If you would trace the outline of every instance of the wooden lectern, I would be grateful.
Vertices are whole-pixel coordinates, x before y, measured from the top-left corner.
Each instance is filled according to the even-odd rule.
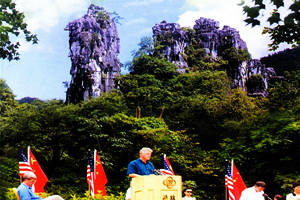
[[[146,176],[140,176],[133,178],[131,183],[132,193],[132,200],[182,200],[182,185],[181,176],[156,175],[150,175]]]

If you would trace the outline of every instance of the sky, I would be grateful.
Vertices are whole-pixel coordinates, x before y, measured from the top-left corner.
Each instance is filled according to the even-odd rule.
[[[66,89],[63,84],[64,80],[70,82],[71,78],[69,73],[71,66],[71,62],[68,56],[69,50],[69,38],[68,31],[63,30],[69,22],[79,18],[86,14],[88,7],[91,3],[103,7],[109,12],[116,12],[121,17],[120,24],[117,24],[120,40],[121,47],[119,57],[122,64],[132,60],[131,52],[137,49],[141,38],[145,36],[152,36],[152,27],[156,24],[164,20],[178,23],[183,27],[193,27],[195,20],[204,17],[213,19],[220,22],[220,30],[225,24],[240,31],[241,38],[247,43],[248,49],[253,58],[260,58],[272,53],[268,51],[268,43],[270,43],[267,35],[261,35],[262,27],[252,27],[243,22],[246,17],[243,13],[242,8],[239,4],[242,0],[14,0],[16,4],[17,9],[24,12],[29,30],[38,36],[39,42],[34,45],[24,42],[24,38],[18,38],[21,44],[20,53],[21,53],[20,60],[11,62],[4,60],[0,60],[0,78],[4,79],[18,99],[25,97],[35,97],[43,100],[60,99],[65,100],[65,93]],[[287,9],[282,9],[281,12],[283,16],[287,13]],[[273,7],[269,5],[267,12],[271,12]],[[286,48],[286,45],[282,45],[279,50]],[[122,69],[122,73],[126,73],[126,70]],[[292,0],[286,0],[287,3]]]

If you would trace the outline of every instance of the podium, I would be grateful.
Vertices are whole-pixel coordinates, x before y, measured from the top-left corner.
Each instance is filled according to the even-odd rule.
[[[133,178],[131,183],[132,195],[132,200],[182,200],[182,183],[181,176],[156,175],[149,175],[145,176],[140,176]]]

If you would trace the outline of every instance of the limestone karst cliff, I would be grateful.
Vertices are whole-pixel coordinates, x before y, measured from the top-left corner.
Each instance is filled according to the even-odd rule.
[[[72,65],[70,70],[71,80],[67,90],[66,99],[66,103],[77,103],[92,97],[101,96],[102,92],[107,92],[115,87],[114,80],[120,74],[121,66],[118,56],[120,48],[120,41],[116,25],[113,18],[104,8],[96,6],[92,4],[84,16],[71,22],[66,26],[65,30],[69,32],[69,41],[70,57]],[[231,48],[247,51],[247,45],[241,38],[239,32],[235,29],[225,25],[221,30],[218,21],[202,17],[195,21],[193,28],[184,28],[176,23],[169,23],[164,21],[152,27],[156,55],[165,57],[168,61],[173,63],[178,67],[177,71],[183,73],[187,72],[190,67],[188,63],[186,50],[193,42],[197,42],[197,48],[202,48],[207,56],[208,54],[212,62],[221,58],[225,50]],[[250,95],[261,96],[265,96],[269,80],[276,76],[273,68],[268,68],[258,60],[246,60],[235,64],[231,64],[230,67],[224,69],[232,81],[232,88],[243,88]]]
[[[196,40],[199,44],[199,47],[204,49],[207,55],[209,55],[213,60],[222,55],[223,51],[232,47],[239,50],[243,50],[247,51],[247,45],[241,38],[239,32],[235,29],[225,25],[222,29],[219,29],[219,22],[212,19],[202,18],[202,17],[195,21],[193,28],[189,31],[184,28],[180,27],[180,25],[176,23],[168,23],[164,21],[152,27],[153,37],[155,45],[160,45],[158,49],[160,55],[166,58],[170,62],[174,63],[178,67],[178,71],[184,73],[189,66],[188,65],[184,55],[186,55],[185,50],[191,44],[192,40]],[[267,68],[258,60],[248,60],[240,63],[229,68],[225,69],[228,75],[232,79],[232,88],[243,88],[250,95],[266,96],[266,90],[268,87],[268,80],[276,74],[272,68]],[[254,78],[258,85],[254,85],[246,82],[253,82]]]
[[[69,56],[71,60],[72,64],[70,72],[71,76],[71,80],[67,90],[66,101],[68,103],[77,103],[90,97],[100,96],[104,92],[110,91],[114,86],[114,79],[120,72],[120,63],[118,57],[120,47],[119,42],[119,38],[116,25],[110,14],[101,7],[96,6],[92,4],[89,7],[87,13],[83,17],[71,22],[66,26],[65,30],[69,32],[69,47],[70,51]]]

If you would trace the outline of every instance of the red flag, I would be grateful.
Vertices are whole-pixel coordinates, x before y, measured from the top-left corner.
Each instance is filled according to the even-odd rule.
[[[246,190],[246,186],[240,174],[233,161],[232,159],[232,179],[233,183],[234,191],[235,200],[239,200],[242,192],[245,188]]]
[[[107,178],[101,162],[99,157],[97,153],[97,150],[95,150],[94,153],[94,193],[95,195],[100,194],[103,196],[106,196],[106,192],[105,185],[107,182]]]
[[[41,168],[38,162],[32,153],[30,147],[28,147],[28,159],[30,166],[37,177],[36,183],[35,183],[33,188],[35,193],[44,193],[44,187],[47,182],[48,182],[48,178],[47,177]]]

